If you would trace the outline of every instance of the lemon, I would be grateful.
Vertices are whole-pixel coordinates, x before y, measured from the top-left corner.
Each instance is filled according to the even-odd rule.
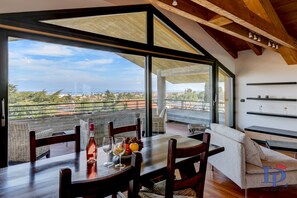
[[[129,147],[132,152],[140,150],[139,149],[139,145],[136,143],[131,143],[129,146]]]

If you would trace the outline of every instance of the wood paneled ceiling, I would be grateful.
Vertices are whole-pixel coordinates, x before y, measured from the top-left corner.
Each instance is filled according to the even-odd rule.
[[[297,64],[297,0],[177,0],[177,6],[172,5],[173,0],[149,0],[153,5],[195,21],[201,25],[207,33],[217,41],[233,58],[237,58],[239,51],[251,49],[257,55],[262,55],[263,50],[273,50],[281,54],[288,65]],[[255,33],[261,38],[260,42],[249,37],[249,32]],[[268,46],[269,40],[278,45],[278,49]]]

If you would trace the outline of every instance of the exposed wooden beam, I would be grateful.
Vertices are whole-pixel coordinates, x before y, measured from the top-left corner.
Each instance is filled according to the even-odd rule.
[[[287,32],[281,21],[279,17],[275,11],[270,1],[271,0],[243,0],[244,2],[250,10],[257,14],[258,13],[259,13],[258,15],[275,26],[277,29],[278,27],[278,31],[281,31],[287,33]]]
[[[281,46],[279,50],[280,53],[288,65],[296,65],[297,63],[297,51],[293,50],[294,49],[287,48],[283,46]]]
[[[261,56],[263,52],[263,48],[261,47],[248,42],[246,42],[248,46],[252,49],[255,54],[259,56],[260,54]]]
[[[227,25],[231,23],[233,23],[233,21],[229,19],[227,19],[227,18],[217,14],[211,14],[211,16],[209,16],[209,20],[208,20],[209,22],[214,24],[218,26],[222,26]]]
[[[272,23],[269,17],[263,7],[260,0],[242,0],[245,4],[249,10],[250,10],[256,14],[260,17],[267,21],[267,22]]]
[[[227,0],[221,1],[223,0],[191,0],[195,3],[232,20],[237,23],[255,32],[276,42],[280,44],[297,50],[297,40],[286,33],[281,31],[275,31],[276,28],[274,26],[251,11],[245,6],[242,5],[241,1]]]
[[[250,30],[246,28],[235,23],[229,24],[221,27],[210,22],[208,20],[207,14],[207,10],[203,10],[200,6],[188,0],[178,1],[178,5],[174,7],[173,5],[172,7],[172,0],[149,0],[151,1],[157,6],[168,11],[172,12],[176,14],[197,22],[225,33],[243,40],[260,46],[264,48],[271,48],[267,46],[267,44],[268,40],[264,38],[261,39],[261,42],[256,41],[252,39],[248,38],[249,31]]]
[[[221,45],[233,58],[238,58],[238,52],[233,48],[232,44],[223,38],[218,34],[215,34],[212,28],[210,28],[204,25],[201,25],[201,26],[211,37],[215,39],[217,43]]]

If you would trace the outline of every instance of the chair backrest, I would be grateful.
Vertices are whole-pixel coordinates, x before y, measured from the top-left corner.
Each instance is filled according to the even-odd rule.
[[[75,126],[74,129],[75,133],[73,134],[60,135],[56,136],[48,137],[44,138],[36,139],[36,136],[35,131],[30,131],[30,160],[31,162],[35,162],[36,160],[36,148],[39,147],[43,146],[48,145],[65,142],[74,141],[75,141],[75,152],[80,152],[80,126]]]
[[[136,131],[136,137],[139,139],[141,139],[141,133],[140,118],[137,118],[136,125],[132,125],[124,126],[116,128],[113,127],[113,122],[109,122],[108,124],[108,128],[109,136],[114,137],[114,135],[118,134],[123,133],[134,131]]]
[[[59,197],[63,198],[87,196],[96,195],[96,197],[104,197],[115,194],[120,191],[126,191],[128,188],[128,197],[138,197],[140,172],[141,166],[142,156],[140,152],[133,152],[132,155],[131,166],[120,171],[115,174],[101,178],[89,180],[79,181],[72,181],[71,176],[71,170],[68,168],[60,170],[60,178]]]
[[[177,142],[174,138],[169,140],[168,149],[167,168],[166,189],[165,193],[166,197],[173,197],[173,190],[179,190],[189,188],[195,189],[197,197],[202,198],[204,189],[205,178],[207,165],[208,153],[210,141],[210,134],[204,132],[203,139],[203,143],[193,146],[189,147],[177,148]],[[175,169],[178,168],[175,163],[177,158],[183,158],[194,157],[199,155],[198,161],[200,162],[199,166],[199,170],[192,175],[187,177],[180,180],[175,180]],[[192,160],[190,165],[194,165]],[[188,165],[183,164],[184,167]]]

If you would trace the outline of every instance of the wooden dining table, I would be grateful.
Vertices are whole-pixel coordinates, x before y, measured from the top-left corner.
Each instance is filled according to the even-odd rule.
[[[34,163],[29,162],[0,169],[0,197],[31,197],[41,197],[46,198],[59,196],[59,170],[67,167],[72,170],[72,180],[74,181],[98,178],[110,175],[121,170],[114,167],[105,167],[103,164],[108,158],[107,154],[103,152],[102,148],[98,148],[98,160],[95,166],[87,166],[86,159],[86,151],[38,160]],[[145,181],[146,180],[163,174],[166,170],[167,159],[168,141],[171,138],[177,139],[178,147],[186,147],[199,144],[201,141],[192,138],[184,137],[177,135],[171,135],[165,134],[156,136],[143,138],[144,147],[141,151],[143,159],[141,170],[141,180]],[[224,148],[219,146],[211,145],[209,151],[209,156],[222,152]],[[181,164],[192,159],[182,159],[177,162]],[[129,167],[129,160],[123,160]]]

